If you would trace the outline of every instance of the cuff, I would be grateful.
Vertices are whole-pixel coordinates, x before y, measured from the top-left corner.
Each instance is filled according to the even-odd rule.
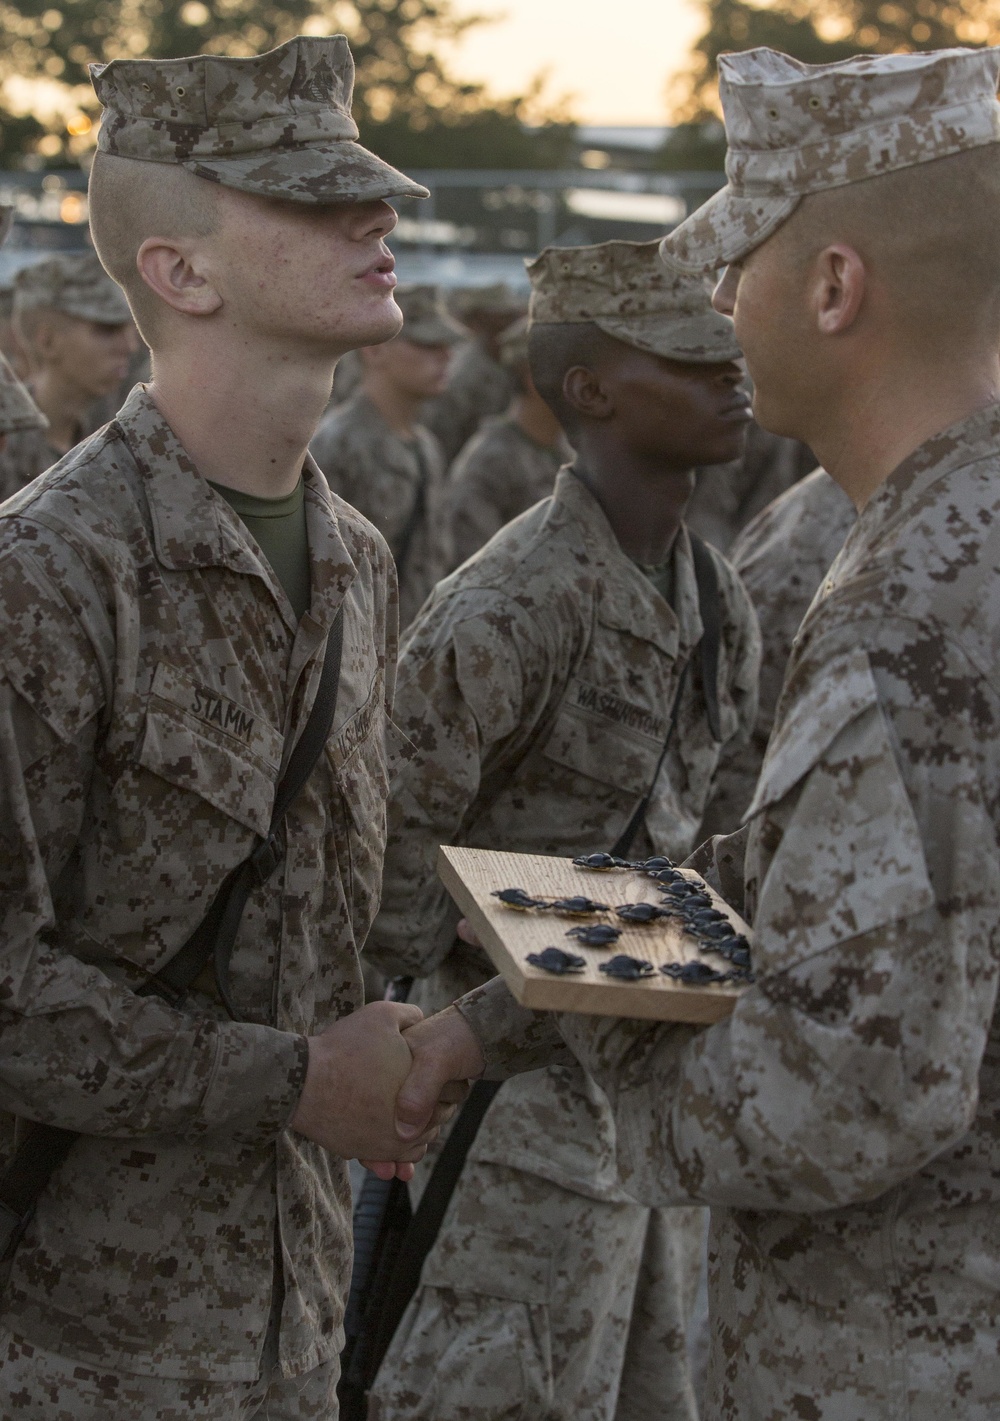
[[[551,1013],[532,1011],[518,1004],[501,977],[497,977],[454,1002],[480,1043],[486,1063],[484,1078],[498,1080],[550,1065],[573,1063],[573,1057],[561,1037],[555,1017]]]
[[[264,1026],[235,1023],[219,1023],[215,1060],[194,1133],[224,1132],[240,1143],[255,1145],[271,1143],[287,1128],[305,1084],[309,1053],[306,1037]]]

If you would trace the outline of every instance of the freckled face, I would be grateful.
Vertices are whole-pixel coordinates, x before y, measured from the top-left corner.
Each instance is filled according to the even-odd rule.
[[[334,354],[391,339],[401,328],[402,316],[392,296],[396,283],[394,260],[384,240],[396,224],[396,213],[387,201],[317,204],[267,199],[230,189],[221,189],[220,222],[207,247],[214,282],[221,293],[229,319],[248,334],[309,345]]]

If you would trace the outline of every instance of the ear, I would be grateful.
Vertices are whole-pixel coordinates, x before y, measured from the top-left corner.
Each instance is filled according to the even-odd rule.
[[[224,302],[210,280],[200,269],[202,264],[198,256],[185,250],[183,245],[173,243],[165,238],[147,238],[140,247],[136,257],[137,270],[148,287],[166,304],[178,312],[194,316],[208,316],[219,310]]]
[[[60,314],[54,310],[47,310],[39,314],[32,330],[28,347],[35,358],[47,362],[59,348],[62,343],[65,329],[65,324]]]
[[[572,408],[582,415],[592,419],[605,420],[615,413],[613,398],[598,375],[584,366],[574,366],[567,371],[563,380],[563,395]]]
[[[837,335],[846,332],[856,321],[866,293],[867,275],[863,260],[856,250],[846,244],[836,244],[822,250],[814,261],[810,285],[810,303],[817,330],[823,335]]]

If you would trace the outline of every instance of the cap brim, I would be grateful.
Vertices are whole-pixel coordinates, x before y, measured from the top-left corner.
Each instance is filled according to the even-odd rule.
[[[731,320],[714,312],[688,316],[666,313],[647,313],[640,317],[615,319],[603,317],[594,321],[599,328],[630,345],[670,359],[695,363],[719,363],[742,359],[742,352],[736,341]]]
[[[468,332],[461,327],[441,321],[418,322],[412,327],[407,327],[404,319],[404,326],[400,334],[414,344],[427,346],[450,345],[459,344],[468,338]]]
[[[662,240],[659,252],[665,263],[681,271],[700,273],[715,271],[744,257],[765,240],[789,217],[801,199],[799,195],[755,198],[739,196],[726,185]]]
[[[106,325],[119,325],[129,323],[133,320],[131,311],[123,296],[121,305],[88,305],[84,303],[65,303],[59,307],[67,314],[95,324]]]
[[[189,159],[181,165],[194,174],[233,188],[263,196],[314,204],[344,202],[371,201],[396,197],[427,198],[429,191],[358,144],[348,139],[281,149],[236,158],[214,159]]]

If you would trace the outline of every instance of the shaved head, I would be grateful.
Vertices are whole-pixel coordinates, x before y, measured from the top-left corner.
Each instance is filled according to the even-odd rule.
[[[530,325],[528,337],[528,360],[531,377],[538,393],[552,411],[565,431],[575,430],[579,424],[579,415],[564,394],[564,380],[568,371],[578,366],[597,372],[602,364],[621,349],[621,342],[606,333],[593,322],[578,323],[546,323]]]
[[[95,248],[106,271],[124,289],[141,334],[149,346],[155,346],[161,303],[142,278],[135,263],[141,243],[152,237],[178,239],[209,236],[215,231],[219,218],[219,188],[214,182],[194,176],[177,165],[143,162],[98,152],[93,160],[89,188],[90,226]]]
[[[873,276],[888,288],[892,309],[906,338],[933,352],[943,341],[969,339],[976,331],[1000,343],[1000,144],[991,144],[856,183],[808,195],[776,235],[794,261],[806,266],[825,248],[842,241],[856,250]]]

